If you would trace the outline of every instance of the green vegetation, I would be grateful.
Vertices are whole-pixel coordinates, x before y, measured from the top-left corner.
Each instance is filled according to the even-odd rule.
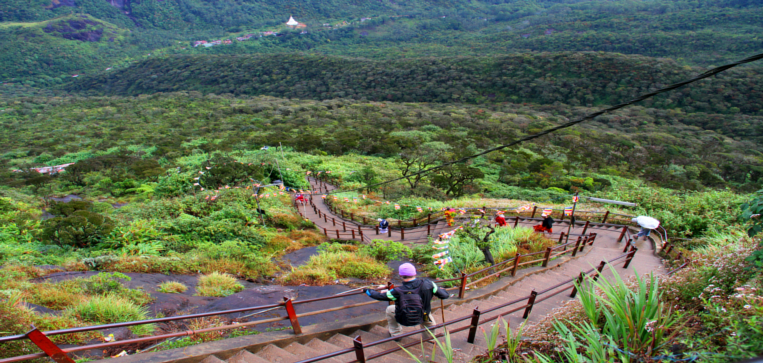
[[[66,313],[75,316],[84,321],[88,321],[106,323],[114,323],[149,319],[147,309],[136,305],[123,297],[109,294],[111,295],[98,296],[92,297],[78,304],[71,307]],[[148,324],[131,327],[131,331],[135,334],[140,336],[149,335],[154,331],[155,327],[151,324]]]
[[[398,243],[386,245],[377,241],[373,246],[363,247],[358,251],[357,246],[334,243],[321,245],[319,254],[311,257],[308,263],[297,268],[292,267],[292,271],[282,277],[283,283],[291,285],[307,284],[312,285],[322,285],[334,283],[337,278],[356,278],[374,281],[380,281],[390,275],[390,271],[385,265],[374,258],[380,250],[393,251],[398,254],[404,252],[408,249]],[[387,260],[383,256],[382,261]]]
[[[228,296],[243,290],[244,288],[235,278],[229,275],[216,272],[214,272],[208,275],[200,276],[196,288],[196,295],[201,296],[217,296],[221,297]]]
[[[189,288],[181,282],[173,281],[169,281],[160,284],[158,291],[165,293],[182,293],[184,292]]]
[[[74,80],[65,86],[68,91],[88,91],[110,95],[133,95],[176,91],[181,83],[184,90],[207,93],[243,95],[269,95],[281,97],[322,100],[344,98],[382,102],[447,102],[481,103],[506,102],[564,103],[575,106],[614,104],[630,99],[662,85],[676,83],[705,70],[701,68],[683,67],[671,60],[604,53],[540,53],[476,58],[470,57],[375,61],[364,59],[309,55],[283,55],[190,56],[149,59],[129,68]],[[760,82],[748,82],[762,77],[759,70],[754,68],[731,71],[679,91],[644,102],[644,106],[668,109],[680,108],[688,113],[701,112],[759,115],[763,106],[760,102]],[[713,92],[720,87],[728,92]]]

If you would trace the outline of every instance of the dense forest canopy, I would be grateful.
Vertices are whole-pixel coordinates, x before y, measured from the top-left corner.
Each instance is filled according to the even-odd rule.
[[[593,106],[619,103],[662,86],[685,80],[705,70],[698,68],[683,67],[670,60],[602,53],[573,53],[565,52],[486,57],[431,58],[389,61],[377,61],[325,56],[277,54],[271,55],[205,56],[165,57],[148,60],[125,69],[74,80],[65,85],[66,90],[72,92],[90,91],[110,95],[132,95],[181,90],[191,90],[218,94],[223,93],[318,99],[349,98],[361,100],[407,102],[459,102],[470,103],[503,102],[565,103],[575,106]],[[763,110],[763,76],[758,69],[733,70],[662,97],[644,102],[645,106],[668,109],[680,109],[689,113],[700,112],[760,115]]]

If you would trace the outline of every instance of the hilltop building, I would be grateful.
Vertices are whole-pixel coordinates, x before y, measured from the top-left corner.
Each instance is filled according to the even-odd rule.
[[[290,16],[289,20],[287,21],[286,25],[293,29],[300,28],[305,28],[307,24],[303,24],[296,21],[293,17],[294,16]]]

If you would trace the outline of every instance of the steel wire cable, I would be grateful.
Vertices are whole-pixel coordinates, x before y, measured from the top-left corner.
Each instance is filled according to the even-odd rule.
[[[631,100],[587,115],[583,117],[519,139],[512,142],[488,149],[481,152],[448,162],[408,175],[369,185],[362,187],[344,190],[338,189],[324,193],[328,195],[361,190],[376,187],[412,177],[429,173],[447,166],[465,162],[471,159],[526,142],[575,125],[602,115],[648,99],[718,74],[732,68],[745,64],[754,62],[763,59],[763,52],[733,63],[728,64],[714,68],[703,73],[688,80],[670,85],[649,93],[644,94]]]

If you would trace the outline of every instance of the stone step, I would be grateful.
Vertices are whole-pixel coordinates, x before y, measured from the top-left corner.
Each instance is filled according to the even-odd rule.
[[[322,352],[321,355],[322,355],[338,351],[349,347],[347,346],[341,347],[322,340],[317,339],[313,339],[304,346]],[[341,362],[346,362],[350,361],[355,360],[355,353],[347,353],[332,358]]]
[[[258,352],[256,355],[270,362],[279,363],[293,363],[299,361],[298,357],[272,344],[270,344]]]
[[[360,335],[364,344],[366,344],[388,338],[390,333],[386,332],[383,335],[375,334],[371,332],[359,330],[349,336],[353,336]],[[396,348],[398,348],[400,343],[394,341],[390,341],[373,347],[379,349],[380,351],[384,351]],[[410,358],[404,351],[400,350],[393,353],[387,355],[391,356],[396,357],[399,362],[403,362]]]
[[[241,350],[232,357],[225,362],[232,363],[267,363],[268,361],[246,350]]]
[[[201,361],[201,363],[222,363],[226,362],[214,356],[210,356]]]
[[[321,351],[316,350],[296,342],[294,342],[282,349],[296,356],[299,360],[303,360],[315,357],[326,354],[331,353],[329,350]],[[331,358],[320,361],[322,362],[337,363],[341,363],[341,361]]]

